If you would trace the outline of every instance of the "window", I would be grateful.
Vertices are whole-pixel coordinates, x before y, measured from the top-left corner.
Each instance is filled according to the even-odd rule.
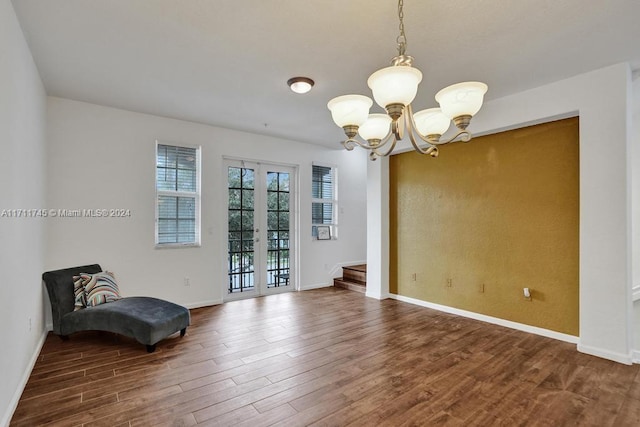
[[[186,246],[196,246],[200,244],[200,148],[168,145],[156,143],[156,232],[155,241],[157,247]]]
[[[318,232],[317,227],[320,225],[329,225],[332,238],[337,237],[337,181],[336,177],[337,173],[336,168],[327,166],[313,165],[312,168],[312,236],[317,238]]]

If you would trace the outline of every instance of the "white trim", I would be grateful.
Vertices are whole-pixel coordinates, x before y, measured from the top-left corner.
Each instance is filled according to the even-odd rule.
[[[602,358],[629,365],[633,364],[633,350],[628,354],[624,354],[615,352],[607,351],[609,350],[578,344],[577,348],[580,352],[594,356]]]
[[[394,298],[394,295],[393,294],[385,293],[380,294],[367,292],[366,291],[365,296],[376,299],[381,300],[387,299],[390,298],[394,299],[398,299],[399,298]],[[405,301],[408,302],[410,301]]]
[[[202,145],[185,144],[165,141],[156,138],[155,143],[154,170],[155,202],[155,211],[154,222],[155,226],[154,237],[154,249],[161,249],[192,248],[201,248],[201,219],[201,194],[202,190],[201,186],[202,166]],[[196,190],[192,192],[165,190],[158,190],[157,164],[158,158],[158,149],[159,145],[163,145],[171,147],[184,148],[195,150],[196,159]],[[194,242],[172,243],[159,243],[159,210],[158,212],[159,198],[160,196],[173,197],[188,197],[194,199],[195,205],[194,220],[195,218]]]
[[[317,283],[315,284],[305,285],[301,285],[299,291],[303,291],[317,289],[321,288],[330,287],[334,285],[331,283]]]
[[[338,164],[329,162],[321,162],[313,161],[311,162],[312,166],[319,166],[324,167],[337,168],[338,166]]]
[[[191,248],[199,248],[201,247],[201,243],[165,243],[161,244],[155,244],[154,249],[170,249]]]
[[[313,204],[332,204],[332,218],[330,224],[322,223],[323,224],[313,222],[313,213],[312,216],[312,227],[322,226],[326,225],[330,227],[331,238],[326,240],[338,240],[339,211],[340,207],[339,203],[338,184],[339,177],[338,176],[338,168],[336,165],[324,164],[316,162],[312,162],[311,193],[311,206],[313,212]],[[331,172],[332,186],[332,199],[318,198],[313,198],[313,169],[316,167],[330,168]],[[314,240],[321,240],[316,237]]]
[[[227,288],[222,289],[224,293],[223,300],[224,303],[251,298],[256,298],[265,295],[261,295],[255,285],[252,290],[244,290],[241,292],[237,292],[229,293]]]
[[[30,361],[22,376],[21,380],[11,400],[3,417],[0,421],[0,426],[8,427],[16,409],[25,387],[28,381],[39,356],[48,334],[49,330],[45,329],[43,332]]]
[[[212,306],[219,305],[223,303],[223,300],[219,299],[217,300],[207,300],[199,302],[184,304],[180,304],[182,305],[188,309],[195,309],[199,308]]]
[[[640,364],[640,350],[633,350],[632,353],[632,362],[638,364]]]
[[[221,302],[225,303],[247,299],[270,296],[271,295],[275,295],[292,292],[296,292],[298,289],[290,285],[286,286],[268,288],[268,293],[260,293],[256,287],[251,291],[243,292],[227,293],[223,301]]]
[[[420,300],[395,294],[389,294],[390,298],[428,308],[485,322],[494,324],[517,330],[551,338],[578,345],[579,337],[574,336],[546,329],[497,318],[477,313],[442,305]]]
[[[295,291],[298,287],[300,276],[298,265],[300,264],[300,253],[299,249],[300,243],[300,193],[299,189],[300,173],[299,165],[293,164],[288,164],[266,161],[258,161],[226,156],[222,156],[221,178],[220,183],[223,187],[223,192],[228,193],[228,167],[252,168],[255,172],[256,182],[254,189],[256,210],[264,209],[264,214],[255,220],[256,229],[263,229],[261,236],[266,243],[266,237],[267,224],[262,222],[267,221],[267,196],[266,179],[263,183],[260,177],[266,178],[266,171],[290,173],[290,224],[289,255],[290,259],[289,272],[289,286],[266,288],[266,282],[261,290],[260,272],[266,274],[266,267],[263,272],[256,270],[254,277],[256,285],[252,291],[244,292],[228,293],[224,285],[228,279],[228,265],[224,263],[221,272],[221,277],[223,301],[228,302],[243,299]],[[267,258],[268,247],[262,244],[254,249],[256,265],[263,265]],[[228,237],[228,217],[229,211],[227,198],[223,206],[224,223],[223,234]],[[228,252],[228,242],[225,238],[220,243],[220,248],[226,259]]]
[[[640,285],[637,285],[632,288],[632,299],[634,302],[640,300]]]

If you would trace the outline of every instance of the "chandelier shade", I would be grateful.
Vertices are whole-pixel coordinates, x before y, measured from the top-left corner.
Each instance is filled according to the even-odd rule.
[[[442,135],[450,128],[451,121],[447,116],[443,114],[440,108],[429,108],[431,109],[422,110],[414,114],[413,118],[415,123],[416,129],[421,135]]]
[[[335,98],[329,101],[327,106],[331,112],[333,120],[339,127],[352,126],[360,126],[368,119],[369,109],[373,103],[371,99],[365,96],[359,95],[343,95]]]
[[[418,86],[422,79],[422,74],[418,69],[408,66],[391,66],[379,70],[373,73],[369,78],[367,83],[373,94],[374,99],[380,107],[385,108],[390,105],[397,104],[408,105],[414,100],[417,94]]]
[[[480,109],[482,105],[484,95],[489,88],[486,84],[479,82],[464,82],[449,86],[441,90],[436,94],[435,99],[439,103],[443,113],[451,119],[461,116],[474,116]]]
[[[368,119],[359,127],[358,132],[362,138],[368,141],[377,140],[381,140],[385,138],[389,132],[391,122],[391,118],[386,114],[369,114]]]

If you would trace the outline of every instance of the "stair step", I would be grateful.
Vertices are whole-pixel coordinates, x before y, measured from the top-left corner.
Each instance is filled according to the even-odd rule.
[[[357,265],[354,265],[341,267],[344,269],[360,271],[365,272],[367,271],[367,265],[365,264],[361,264]]]
[[[366,284],[366,264],[362,264],[360,265],[346,266],[342,268],[343,270],[343,276],[344,280],[355,282],[355,283]]]
[[[366,285],[362,283],[354,282],[344,278],[334,278],[334,287],[337,287],[354,291],[362,293],[366,293]]]

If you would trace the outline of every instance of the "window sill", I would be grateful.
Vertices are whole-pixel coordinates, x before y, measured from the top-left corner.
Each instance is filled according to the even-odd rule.
[[[155,244],[155,249],[169,249],[190,248],[197,248],[201,247],[201,243],[188,243],[184,244],[174,243],[168,243],[166,244]]]

